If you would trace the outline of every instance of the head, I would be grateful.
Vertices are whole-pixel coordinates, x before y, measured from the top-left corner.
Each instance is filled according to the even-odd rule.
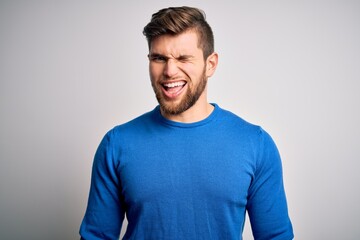
[[[205,18],[205,14],[202,10],[195,8],[185,6],[183,7],[175,7],[165,8],[153,14],[151,20],[144,28],[143,33],[147,39],[149,48],[150,48],[152,41],[159,36],[167,34],[172,35],[177,35],[184,32],[188,30],[195,30],[198,36],[198,46],[202,49],[204,58],[205,59],[214,52],[214,38],[212,30]]]
[[[207,106],[206,93],[207,79],[214,73],[217,63],[217,55],[214,51],[214,46],[213,35],[210,27],[205,20],[205,14],[200,10],[195,8],[185,7],[169,8],[161,10],[157,13],[153,14],[151,21],[144,29],[144,33],[147,38],[149,46],[149,69],[152,86],[161,108],[162,114],[166,117],[178,116],[194,106],[194,112],[199,112],[202,108],[198,106]]]

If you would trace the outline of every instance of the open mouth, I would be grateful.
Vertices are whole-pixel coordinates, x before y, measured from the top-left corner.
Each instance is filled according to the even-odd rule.
[[[178,82],[173,82],[163,83],[162,86],[167,97],[172,98],[177,97],[182,91],[186,84],[186,82],[184,81],[176,81]]]

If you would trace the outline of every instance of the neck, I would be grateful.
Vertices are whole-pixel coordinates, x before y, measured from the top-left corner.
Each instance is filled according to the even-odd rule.
[[[214,108],[214,106],[207,102],[206,98],[204,99],[200,99],[203,97],[200,97],[196,103],[191,107],[185,111],[179,114],[173,115],[162,112],[161,113],[164,117],[172,121],[186,123],[190,123],[197,122],[203,120],[209,116],[212,112]]]

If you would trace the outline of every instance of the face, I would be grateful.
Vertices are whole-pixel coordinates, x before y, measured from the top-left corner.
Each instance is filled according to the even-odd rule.
[[[187,31],[176,36],[168,35],[163,35],[158,37],[153,40],[150,46],[149,63],[150,79],[157,99],[160,105],[162,113],[166,115],[179,115],[195,105],[199,101],[206,101],[206,87],[207,79],[213,72],[207,70],[208,60],[204,60],[202,49],[198,48],[198,40],[196,31]]]

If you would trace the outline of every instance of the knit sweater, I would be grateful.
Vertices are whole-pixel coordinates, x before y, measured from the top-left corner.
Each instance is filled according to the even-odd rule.
[[[206,119],[193,123],[183,123],[171,121],[163,117],[158,106],[153,110],[127,123],[118,126],[109,131],[102,140],[96,152],[93,165],[91,185],[87,209],[79,232],[83,239],[118,239],[125,214],[129,223],[123,239],[175,240],[194,239],[228,239],[240,240],[245,220],[245,214],[247,210],[255,239],[292,239],[293,235],[291,222],[288,215],[286,199],[283,184],[281,161],[277,148],[269,134],[260,127],[251,124],[230,112],[222,109],[214,103],[215,109]]]

